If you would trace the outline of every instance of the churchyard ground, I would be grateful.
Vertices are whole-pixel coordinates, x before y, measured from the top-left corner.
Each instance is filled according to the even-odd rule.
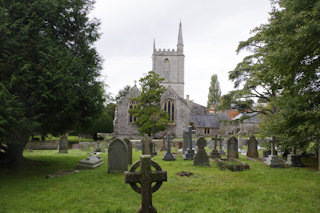
[[[320,212],[320,174],[310,168],[296,168],[274,169],[267,166],[262,163],[248,160],[243,156],[239,158],[250,165],[250,169],[242,172],[232,172],[228,170],[219,170],[214,163],[210,161],[210,167],[202,166],[194,166],[192,161],[183,160],[181,155],[176,155],[176,161],[162,161],[164,152],[160,152],[154,159],[162,168],[168,172],[168,179],[157,192],[153,194],[153,203],[159,212],[185,213],[192,212],[294,212]],[[69,154],[59,154],[55,151],[25,151],[24,155],[29,161],[24,166],[9,169],[0,168],[0,212],[115,212],[135,212],[140,205],[140,195],[133,191],[128,184],[124,184],[124,174],[107,174],[107,153],[101,155],[105,163],[101,166],[93,170],[82,170],[78,173],[56,178],[46,178],[47,175],[62,170],[73,170],[78,162],[88,156],[86,152],[78,150],[69,150]],[[182,171],[192,172],[194,175],[190,177],[180,177],[175,174]],[[133,161],[138,160],[141,153],[133,150]]]

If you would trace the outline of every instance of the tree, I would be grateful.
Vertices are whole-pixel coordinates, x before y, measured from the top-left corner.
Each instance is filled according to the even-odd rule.
[[[99,23],[96,19],[89,20],[88,14],[93,6],[93,1],[87,0],[81,0],[69,1],[65,0],[57,1],[6,1],[0,5],[0,71],[0,132],[1,130],[0,141],[2,151],[0,157],[4,162],[13,162],[22,158],[22,152],[29,136],[34,132],[39,132],[43,135],[50,133],[54,135],[60,135],[91,121],[93,117],[98,116],[103,108],[104,97],[103,84],[97,80],[101,67],[101,61],[93,44],[99,37],[98,29]]]
[[[115,96],[115,98],[116,104],[118,102],[124,97],[128,94],[131,89],[132,88],[128,85],[126,85],[123,89],[119,90],[118,94]]]
[[[243,110],[257,111],[266,115],[261,129],[263,134],[275,134],[279,139],[279,145],[302,148],[306,147],[309,142],[320,142],[318,130],[320,126],[319,114],[320,104],[319,100],[320,86],[320,49],[319,40],[320,28],[318,27],[320,22],[320,2],[315,0],[300,1],[298,0],[281,0],[277,1],[272,1],[273,8],[269,22],[253,30],[254,35],[246,41],[240,42],[237,52],[247,48],[254,53],[246,57],[237,66],[233,71],[229,73],[229,78],[234,81],[236,88],[242,86],[242,88],[231,92],[222,98],[224,107],[229,105],[236,108]],[[259,109],[254,106],[254,98],[264,100],[266,106]]]
[[[210,84],[208,96],[207,107],[209,110],[210,106],[216,106],[220,103],[221,93],[220,86],[217,75],[215,73],[211,78],[211,82]]]
[[[169,117],[167,112],[162,110],[160,104],[161,96],[166,90],[164,86],[159,83],[165,79],[159,77],[159,75],[152,71],[150,71],[147,76],[144,77],[139,80],[141,87],[141,94],[137,98],[133,98],[132,101],[137,101],[137,103],[133,109],[129,109],[129,113],[138,119],[134,122],[138,127],[138,131],[142,134],[147,134],[150,136],[158,132],[166,129],[169,121]]]

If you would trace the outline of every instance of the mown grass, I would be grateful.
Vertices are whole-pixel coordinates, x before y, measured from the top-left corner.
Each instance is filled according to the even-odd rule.
[[[192,161],[185,161],[179,154],[176,161],[162,161],[163,151],[153,158],[160,164],[163,169],[168,171],[168,179],[157,192],[153,194],[153,203],[159,212],[183,213],[190,212],[320,212],[320,175],[316,171],[305,168],[272,169],[259,162],[250,161],[241,156],[242,160],[250,165],[250,170],[240,172],[222,171],[212,162],[210,167],[194,167]],[[57,178],[45,179],[46,175],[53,173],[59,170],[67,170],[74,169],[78,161],[88,156],[86,152],[78,150],[69,150],[69,154],[59,154],[55,151],[25,151],[24,156],[31,160],[22,166],[9,169],[0,169],[0,212],[135,212],[140,205],[140,195],[133,191],[128,184],[124,184],[124,174],[107,174],[107,153],[102,154],[105,164],[94,170],[84,170],[79,173]],[[190,177],[180,177],[175,174],[182,171],[187,171],[195,173]],[[133,151],[133,160],[137,161],[141,152]]]

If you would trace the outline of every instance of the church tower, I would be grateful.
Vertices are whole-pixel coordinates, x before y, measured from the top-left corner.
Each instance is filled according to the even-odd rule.
[[[166,87],[170,86],[181,98],[184,98],[184,59],[185,57],[183,51],[184,47],[183,43],[182,30],[181,21],[179,27],[177,49],[171,49],[173,50],[167,49],[161,49],[156,50],[155,39],[153,45],[152,66],[152,70],[166,80],[161,83]]]

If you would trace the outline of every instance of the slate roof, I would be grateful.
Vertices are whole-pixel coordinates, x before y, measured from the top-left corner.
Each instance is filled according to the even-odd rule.
[[[202,127],[203,128],[219,128],[219,124],[218,119],[216,114],[208,114],[206,115],[190,115],[190,122],[192,122],[196,128]]]
[[[241,113],[232,119],[232,120],[236,120],[240,119],[244,116],[249,116],[249,118],[244,120],[243,119],[243,123],[254,123],[256,124],[261,123],[257,115],[259,114],[256,112],[253,112],[249,113]]]

